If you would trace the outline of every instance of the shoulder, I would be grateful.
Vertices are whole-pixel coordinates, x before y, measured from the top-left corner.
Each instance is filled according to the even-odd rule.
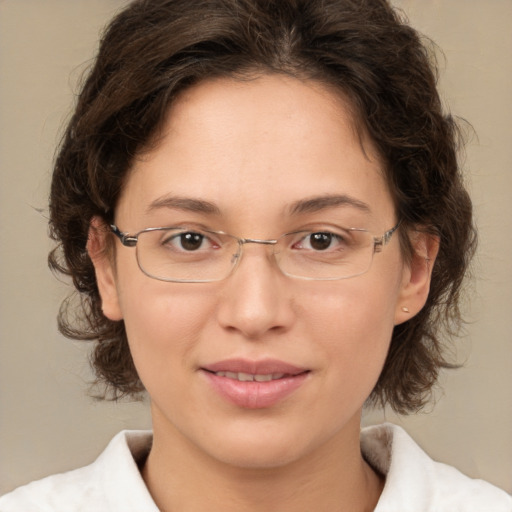
[[[142,431],[123,431],[116,435],[95,462],[88,466],[68,472],[51,476],[18,488],[0,498],[0,512],[102,512],[122,510],[126,512],[140,510],[157,512],[157,509],[149,494],[138,469],[137,462],[148,453],[152,440],[151,432]]]
[[[361,433],[361,448],[364,456],[370,465],[387,477],[384,489],[375,512],[454,512],[512,512],[512,497],[500,489],[482,480],[471,479],[452,467],[432,460],[410,437],[402,428],[388,423],[363,429]]]

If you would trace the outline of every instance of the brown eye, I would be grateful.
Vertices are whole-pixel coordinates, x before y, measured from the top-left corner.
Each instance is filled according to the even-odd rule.
[[[310,238],[310,244],[311,248],[315,250],[322,251],[328,249],[331,245],[333,238],[333,233],[318,232],[316,233],[311,233]]]
[[[189,232],[182,232],[169,236],[161,241],[161,246],[165,248],[180,252],[193,252],[202,249],[206,249],[205,245],[207,241],[207,237],[200,233],[191,231]]]
[[[204,236],[198,233],[192,232],[187,232],[179,235],[179,242],[182,248],[187,251],[194,251],[200,249],[203,243]]]
[[[324,252],[331,254],[342,250],[346,250],[347,246],[345,238],[342,235],[328,231],[319,231],[315,232],[302,232],[300,240],[292,244],[292,249],[299,250],[308,251],[310,254]]]

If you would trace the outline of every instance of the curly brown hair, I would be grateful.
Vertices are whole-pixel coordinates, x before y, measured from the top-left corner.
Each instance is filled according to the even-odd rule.
[[[86,78],[56,159],[50,195],[51,236],[60,244],[49,256],[50,267],[71,277],[81,301],[77,308],[65,301],[59,315],[60,331],[70,338],[97,341],[91,358],[99,383],[106,384],[104,397],[135,396],[144,389],[132,361],[123,324],[104,317],[93,266],[86,249],[90,220],[96,215],[110,223],[134,156],[150,143],[178,94],[191,85],[212,77],[234,77],[239,79],[259,73],[279,73],[320,82],[338,90],[352,104],[359,130],[364,130],[380,154],[401,225],[401,241],[404,254],[410,256],[412,249],[407,235],[414,229],[422,229],[440,238],[440,250],[433,269],[431,288],[427,303],[417,316],[395,327],[384,368],[369,400],[373,403],[389,404],[400,413],[415,411],[426,403],[441,368],[451,366],[444,356],[443,336],[455,333],[461,322],[459,303],[461,288],[475,244],[471,202],[463,185],[457,157],[459,131],[452,117],[444,114],[436,86],[437,74],[432,43],[419,36],[385,0],[136,0],[119,13],[106,29],[95,63]]]

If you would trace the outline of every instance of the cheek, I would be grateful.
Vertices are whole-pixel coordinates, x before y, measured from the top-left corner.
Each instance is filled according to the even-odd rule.
[[[329,378],[333,386],[335,381],[345,389],[355,391],[358,387],[364,401],[367,398],[379,376],[387,354],[394,326],[395,298],[398,292],[398,286],[390,282],[382,286],[362,276],[356,281],[346,281],[336,286],[331,285],[309,295],[302,312],[305,326],[310,338],[316,340],[316,345],[328,362]]]
[[[185,366],[199,339],[205,323],[211,318],[212,303],[208,293],[198,294],[192,285],[161,282],[144,277],[133,281],[120,290],[120,302],[125,321],[125,326],[134,363],[144,384],[154,376],[168,374],[169,367]]]
[[[311,326],[317,332],[329,332],[334,338],[357,341],[362,344],[371,343],[373,338],[381,338],[377,335],[382,331],[391,332],[393,328],[396,298],[398,294],[398,286],[395,282],[384,285],[374,282],[364,276],[360,276],[351,280],[342,281],[332,284],[320,283],[324,285],[304,295],[302,314],[309,318]],[[372,332],[375,336],[369,336]]]

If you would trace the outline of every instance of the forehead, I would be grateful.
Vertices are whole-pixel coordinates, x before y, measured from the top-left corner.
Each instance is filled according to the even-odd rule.
[[[317,83],[278,75],[265,75],[249,80],[219,79],[201,83],[185,91],[170,108],[167,118],[151,148],[136,159],[120,201],[120,213],[143,215],[151,204],[168,195],[205,200],[215,205],[222,214],[246,215],[251,209],[255,216],[265,212],[282,212],[293,203],[312,197],[331,195],[347,195],[370,205],[370,214],[392,216],[393,209],[379,159],[368,141],[362,141],[355,128],[351,110],[342,96]]]

